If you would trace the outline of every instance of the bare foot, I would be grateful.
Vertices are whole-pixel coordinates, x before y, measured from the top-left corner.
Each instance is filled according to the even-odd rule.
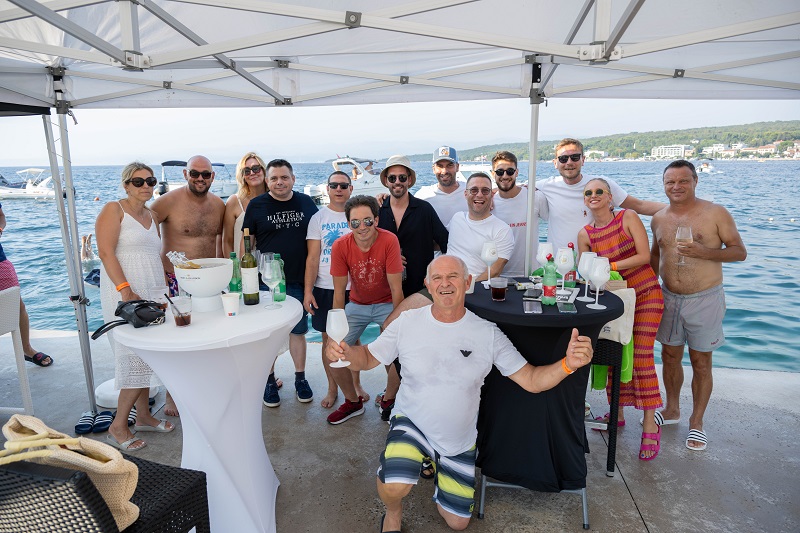
[[[176,417],[180,416],[177,407],[168,391],[167,390],[165,406],[164,409],[164,414],[167,416],[172,416]]]
[[[278,378],[276,378],[276,384],[279,390],[281,387],[282,389],[283,383],[282,379]]]
[[[334,390],[335,391],[328,390],[326,396],[321,400],[320,405],[324,408],[330,408],[334,406],[338,397],[338,391]]]
[[[360,385],[356,386],[356,390],[357,394],[364,400],[361,400],[365,402],[370,400],[370,396]]]

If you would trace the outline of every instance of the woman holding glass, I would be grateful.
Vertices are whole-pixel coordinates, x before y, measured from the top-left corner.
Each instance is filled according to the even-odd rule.
[[[122,185],[127,196],[121,200],[107,203],[98,215],[95,228],[96,242],[101,264],[100,286],[103,317],[106,322],[114,321],[118,302],[148,298],[148,288],[167,285],[161,258],[161,243],[158,223],[154,213],[144,204],[152,198],[156,180],[150,167],[134,161],[122,170]],[[135,404],[136,410],[135,431],[171,432],[175,426],[166,420],[158,420],[150,414],[148,399],[149,387],[159,384],[150,367],[128,348],[115,341],[113,329],[107,333],[115,358],[115,388],[119,389],[117,414],[109,428],[108,443],[122,450],[135,451],[147,446],[145,442],[135,436],[128,426],[128,417]]]
[[[240,245],[242,237],[242,225],[245,211],[251,199],[267,192],[266,177],[266,166],[262,158],[253,152],[248,152],[239,161],[236,168],[236,180],[238,184],[238,190],[236,194],[230,196],[227,201],[223,221],[223,234],[222,239],[223,257],[228,257],[232,251],[240,255]]]
[[[615,212],[609,184],[601,177],[587,183],[584,190],[584,204],[593,213],[594,223],[581,229],[578,236],[579,252],[593,251],[600,257],[607,257],[613,270],[618,271],[627,282],[628,287],[635,289],[636,297],[633,331],[634,351],[633,376],[630,382],[621,384],[620,393],[618,425],[625,425],[623,406],[631,406],[644,411],[642,440],[639,455],[640,460],[653,460],[660,452],[660,429],[654,418],[655,410],[663,405],[659,390],[658,378],[655,370],[653,349],[656,335],[663,311],[663,296],[658,279],[650,265],[650,249],[646,229],[635,211],[625,209]],[[608,421],[608,415],[597,419]],[[610,383],[606,389],[610,398]]]

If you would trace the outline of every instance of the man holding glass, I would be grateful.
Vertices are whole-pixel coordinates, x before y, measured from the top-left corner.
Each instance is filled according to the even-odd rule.
[[[680,420],[680,392],[684,379],[682,363],[684,345],[688,344],[693,374],[692,382],[693,410],[689,420],[689,433],[684,445],[692,451],[701,451],[707,448],[708,439],[703,430],[703,418],[713,388],[712,367],[712,351],[725,343],[722,325],[725,310],[722,263],[746,260],[747,252],[732,216],[724,207],[696,197],[698,178],[694,165],[686,160],[676,160],[666,167],[663,176],[664,190],[670,204],[654,216],[651,222],[653,241],[651,248],[651,265],[656,274],[661,276],[664,299],[664,313],[656,338],[662,345],[662,377],[666,393],[666,407],[654,416],[659,425],[677,424]],[[677,243],[676,234],[679,227],[691,229],[692,239],[688,242]]]
[[[326,353],[331,362],[341,358],[351,362],[351,368],[364,370],[399,359],[402,365],[404,378],[401,384],[377,475],[377,493],[387,508],[381,522],[381,531],[401,531],[402,500],[418,481],[424,457],[432,457],[436,471],[434,500],[440,514],[451,529],[462,530],[468,526],[474,506],[474,498],[477,421],[481,387],[493,364],[503,374],[529,392],[535,393],[553,388],[568,375],[591,361],[593,353],[590,338],[582,336],[574,329],[564,358],[549,366],[534,367],[527,362],[495,324],[478,317],[464,307],[464,300],[471,278],[464,261],[451,255],[437,257],[429,266],[425,284],[433,299],[433,305],[404,312],[373,342],[366,346],[351,346],[348,342],[328,343]]]

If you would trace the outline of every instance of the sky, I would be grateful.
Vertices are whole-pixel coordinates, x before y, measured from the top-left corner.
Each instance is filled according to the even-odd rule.
[[[431,152],[440,145],[450,145],[460,149],[507,142],[526,142],[530,136],[531,107],[527,99],[318,107],[196,109],[74,110],[78,123],[69,122],[69,139],[73,166],[96,165],[123,165],[136,159],[154,165],[169,159],[185,159],[200,153],[217,162],[235,164],[244,153],[253,150],[266,159],[283,158],[293,162],[318,162],[344,155],[384,159],[391,155]],[[611,100],[560,98],[540,106],[539,140],[549,140],[570,137],[583,138],[613,134],[741,124],[763,121],[800,119],[800,100],[741,101]],[[3,117],[0,122],[0,167],[48,166],[41,117]]]

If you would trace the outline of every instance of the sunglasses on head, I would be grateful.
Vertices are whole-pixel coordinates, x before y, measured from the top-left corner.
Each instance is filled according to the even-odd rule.
[[[571,159],[573,162],[577,162],[583,157],[583,153],[575,153],[577,154],[566,155],[562,155],[557,157],[558,161],[563,164],[567,163],[567,161]]]
[[[144,178],[138,177],[132,178],[126,181],[126,183],[129,183],[138,188],[142,187],[146,183],[149,187],[154,187],[157,183],[157,179],[151,175],[150,177]]]
[[[468,193],[472,196],[474,196],[480,193],[485,196],[486,196],[490,195],[492,191],[490,188],[486,187],[481,188],[477,187],[473,187],[469,189],[467,189]]]
[[[389,175],[387,176],[387,180],[388,182],[394,184],[397,180],[401,183],[406,183],[408,179],[408,175],[404,174],[399,174],[401,175]]]
[[[334,190],[338,188],[344,190],[350,187],[350,183],[336,182],[330,182],[329,181],[328,186],[331,190]]]
[[[204,179],[210,179],[212,176],[212,172],[208,171],[199,171],[192,169],[188,171],[188,173],[191,178],[196,178],[200,176]]]
[[[607,192],[610,192],[603,189],[596,189],[594,190],[588,189],[584,191],[584,196],[588,198],[594,195],[599,196],[601,196]]]
[[[358,219],[352,219],[349,223],[352,228],[355,229],[359,228],[362,222],[362,220]],[[370,217],[363,219],[363,222],[366,227],[372,227],[375,222],[374,218]]]
[[[257,174],[263,171],[263,167],[260,165],[254,165],[251,167],[243,167],[243,175],[248,177],[251,173],[256,174]]]
[[[494,171],[497,176],[502,177],[507,174],[509,176],[513,176],[517,171],[517,169],[514,169],[510,168],[508,169],[497,169]]]

